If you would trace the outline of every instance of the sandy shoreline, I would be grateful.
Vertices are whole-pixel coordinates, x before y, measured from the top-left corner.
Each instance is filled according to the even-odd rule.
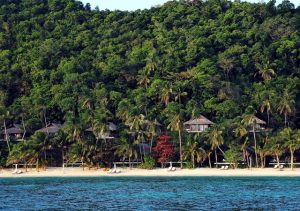
[[[86,168],[83,172],[83,168],[49,168],[45,170],[41,170],[37,173],[35,169],[28,169],[28,171],[21,174],[13,174],[13,169],[8,169],[0,170],[0,178],[37,177],[110,177],[112,176],[117,177],[138,176],[145,177],[150,176],[148,177],[183,176],[287,176],[300,177],[300,168],[294,169],[293,171],[287,168],[281,171],[277,169],[270,168],[260,169],[262,168],[245,169],[233,169],[225,170],[204,168],[190,169],[178,169],[172,173],[166,169],[158,169],[148,170],[138,169],[120,168],[121,173],[117,174],[111,174],[106,171],[102,169],[93,169],[89,170]]]

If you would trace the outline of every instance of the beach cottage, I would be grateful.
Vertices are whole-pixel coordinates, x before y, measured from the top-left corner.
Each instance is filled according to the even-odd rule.
[[[248,128],[248,132],[253,132],[253,127],[255,131],[256,132],[260,132],[265,130],[266,129],[265,125],[266,127],[266,122],[262,120],[255,116],[254,118],[253,125],[254,123],[254,127],[252,126]]]
[[[63,125],[61,124],[55,123],[51,123],[49,124],[45,127],[38,130],[35,132],[40,132],[49,134],[49,135],[51,134],[55,134],[56,133],[63,128]]]
[[[2,130],[1,133],[2,140],[6,141],[7,138],[10,141],[23,141],[23,138],[25,134],[24,135],[24,131],[21,125],[17,124],[13,124],[13,126],[6,129],[7,130]]]
[[[214,123],[202,115],[199,116],[199,117],[192,119],[186,122],[184,122],[184,129],[189,133],[199,133],[203,132],[213,125]]]
[[[100,133],[100,132],[96,130],[91,127],[85,130],[87,132],[93,132],[97,139],[103,139],[105,140],[114,139],[116,138],[116,134],[115,133],[117,129],[117,127],[114,123],[110,122],[107,125],[107,129],[102,133]]]

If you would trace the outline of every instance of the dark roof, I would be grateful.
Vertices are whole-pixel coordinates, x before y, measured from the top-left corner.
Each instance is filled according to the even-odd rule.
[[[47,125],[47,127],[42,128],[36,131],[36,132],[51,133],[57,133],[61,128],[62,130],[63,126],[64,125],[55,123],[51,123]]]
[[[260,124],[266,124],[266,122],[262,120],[255,116],[255,123]]]
[[[13,126],[9,128],[6,129],[6,133],[9,134],[23,134],[24,132],[24,130],[23,130],[21,125],[17,124],[13,124]],[[1,134],[5,134],[5,130],[3,130],[2,129]]]
[[[117,130],[117,126],[113,123],[111,122],[110,121],[107,125],[109,129],[109,131],[116,131]],[[85,131],[89,132],[93,132],[93,128],[91,127],[90,127],[85,130]]]
[[[185,125],[211,125],[215,123],[212,122],[202,115],[201,115],[197,118],[195,118],[188,121],[183,124]]]
[[[146,125],[150,125],[151,123],[151,121],[147,120],[143,120],[143,124]],[[155,119],[154,122],[155,125],[160,127],[163,125],[160,123]],[[132,126],[132,123],[126,123],[127,126]]]

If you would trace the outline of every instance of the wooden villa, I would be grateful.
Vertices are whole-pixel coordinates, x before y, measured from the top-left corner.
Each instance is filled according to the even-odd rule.
[[[49,124],[45,127],[38,130],[35,132],[40,132],[49,134],[49,135],[57,133],[57,132],[63,128],[63,125],[61,124],[55,123],[51,123]]]
[[[90,127],[84,131],[89,132],[93,132],[97,139],[102,139],[109,140],[109,139],[111,140],[116,138],[115,131],[116,133],[117,127],[114,123],[110,122],[107,125],[107,130],[102,134],[101,134],[97,131],[96,131],[91,127]]]
[[[1,131],[1,140],[6,141],[7,138],[10,141],[23,141],[23,138],[25,134],[24,135],[24,131],[21,125],[17,124],[13,124],[13,126]]]
[[[254,123],[254,128],[255,132],[259,132],[265,130],[266,130],[266,122],[262,120],[255,116]],[[253,127],[249,127],[248,131],[251,132],[253,132]]]
[[[146,130],[150,132],[151,132],[151,128],[154,124],[155,128],[155,132],[156,134],[160,134],[161,132],[162,124],[156,120],[156,119],[152,122],[146,119],[142,121],[142,127]],[[132,123],[126,123],[127,126],[131,127],[132,125]]]
[[[199,117],[192,119],[186,122],[184,122],[184,129],[189,133],[199,133],[203,132],[213,125],[214,123],[212,122],[202,115],[199,116]]]

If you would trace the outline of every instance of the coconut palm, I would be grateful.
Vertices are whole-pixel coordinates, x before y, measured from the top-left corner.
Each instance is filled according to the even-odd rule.
[[[164,83],[163,84],[161,88],[160,86],[159,93],[159,97],[161,101],[162,102],[165,104],[166,107],[168,105],[171,99],[171,97],[173,93],[172,88],[170,88],[170,84],[166,82]]]
[[[125,159],[128,158],[129,162],[129,166],[131,169],[131,159],[133,158],[137,158],[138,156],[137,149],[136,151],[136,146],[137,146],[135,142],[130,140],[131,139],[126,138],[122,137],[124,138],[119,139],[119,141],[117,145],[115,147],[115,154],[119,156],[121,156]]]
[[[284,146],[288,149],[290,153],[290,157],[291,161],[290,160],[291,165],[291,169],[293,170],[294,154],[294,152],[298,149],[300,149],[300,130],[294,131],[292,131],[292,129],[288,127],[289,128],[285,128],[279,133],[279,137],[283,140],[284,140]]]
[[[257,146],[257,152],[259,156],[261,165],[261,168],[264,168],[266,163],[266,156],[270,155],[271,153],[271,149],[269,141],[270,143],[270,141],[268,136],[266,136],[263,140],[260,146]]]
[[[242,123],[246,125],[251,127],[252,129],[253,137],[254,141],[255,155],[256,166],[258,167],[258,163],[257,148],[257,144],[256,131],[255,127],[256,123],[256,116],[253,114],[247,114],[249,115],[244,115],[244,117],[242,121]]]
[[[28,164],[36,164],[36,168],[38,172],[39,170],[40,165],[44,167],[45,168],[47,164],[47,159],[45,155],[46,150],[53,148],[53,144],[48,136],[44,133],[35,133],[29,140],[25,142],[21,142],[16,145],[15,145],[13,149],[9,155],[7,163],[9,165],[13,163],[20,162],[24,162],[24,161]]]
[[[223,144],[224,144],[224,139],[222,135],[223,132],[222,131],[218,126],[214,126],[214,128],[211,128],[213,129],[209,131],[208,136],[209,141],[211,146],[211,150],[213,150],[215,154],[215,160],[216,164],[218,162],[217,149],[221,150],[220,151],[223,155],[225,154],[223,150],[219,147]]]
[[[192,163],[194,169],[195,167],[195,157],[197,161],[198,162],[205,159],[206,158],[206,154],[204,149],[198,146],[198,142],[195,140],[189,139],[186,144],[183,148],[183,155],[182,155],[184,160],[187,160],[189,157]]]
[[[276,158],[277,162],[278,167],[280,164],[279,160],[280,158],[280,157],[285,150],[285,148],[283,140],[281,136],[282,135],[276,135],[278,136],[271,137],[270,140],[270,152],[274,154]]]
[[[257,76],[255,75],[260,75],[263,79],[265,81],[269,81],[273,78],[272,77],[276,75],[275,70],[271,68],[270,62],[268,60],[267,64],[263,65],[259,64],[256,64],[257,69],[260,70],[254,75]]]
[[[252,167],[251,164],[249,157],[251,155],[248,151],[249,140],[247,134],[248,136],[248,132],[245,126],[245,125],[238,123],[237,127],[234,130],[235,137],[237,137],[241,142],[241,148],[240,148],[243,152],[243,156],[245,161],[247,164],[247,166],[251,168]]]
[[[260,112],[264,113],[262,112],[266,111],[267,113],[267,124],[269,127],[270,119],[270,115],[272,111],[272,100],[275,96],[275,92],[272,90],[269,91],[265,91],[259,94],[261,96],[259,97],[261,102],[260,105]]]
[[[148,89],[149,85],[151,82],[150,76],[146,73],[145,72],[144,70],[142,73],[143,74],[138,75],[137,77],[137,81],[138,85],[140,85],[144,86],[145,89]]]
[[[283,95],[283,96],[280,101],[277,110],[278,110],[280,114],[284,114],[284,123],[286,128],[287,126],[287,116],[291,114],[293,112],[294,108],[295,101],[294,98],[295,98],[293,94],[289,93],[290,92],[286,89],[285,88]]]
[[[143,155],[145,155],[144,143],[145,137],[147,134],[147,132],[145,128],[145,116],[142,114],[138,115],[136,115],[129,118],[128,123],[130,126],[130,134],[132,134],[133,138],[137,145],[138,143],[141,158],[141,162],[143,162]],[[141,147],[141,143],[143,145]],[[142,151],[142,147],[143,146],[143,149]]]
[[[182,158],[183,160],[182,153],[182,141],[181,132],[183,127],[182,124],[182,120],[180,114],[174,114],[176,115],[172,115],[169,120],[169,125],[166,127],[172,131],[177,131],[178,133],[180,149],[180,165],[182,169],[183,167],[183,163]]]
[[[152,152],[153,142],[154,138],[157,134],[158,128],[157,120],[156,119],[153,121],[150,120],[150,122],[149,120],[147,135],[150,136],[150,152]]]

